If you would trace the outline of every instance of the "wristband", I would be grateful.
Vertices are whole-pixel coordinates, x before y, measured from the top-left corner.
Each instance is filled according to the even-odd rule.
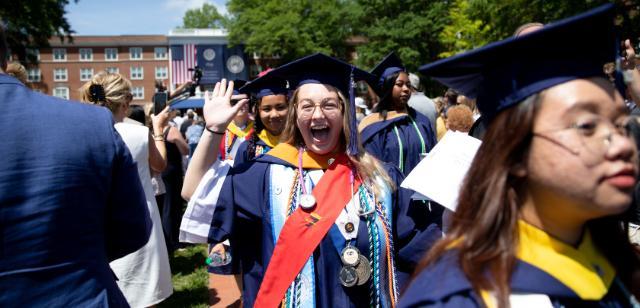
[[[208,132],[219,135],[224,135],[225,132],[223,131],[224,132],[219,132],[209,129],[206,125],[205,128]]]
[[[165,141],[164,137],[160,136],[155,136],[153,137],[154,141]]]

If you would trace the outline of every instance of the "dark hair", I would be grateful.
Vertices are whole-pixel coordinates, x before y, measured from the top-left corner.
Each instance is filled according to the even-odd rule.
[[[531,143],[533,126],[543,92],[530,96],[521,103],[498,114],[488,127],[484,140],[475,157],[465,179],[460,193],[456,212],[452,215],[448,234],[432,248],[417,268],[418,272],[438,260],[454,245],[458,252],[458,262],[477,293],[481,290],[494,291],[499,307],[507,307],[510,290],[509,282],[516,263],[516,249],[518,240],[517,229],[519,211],[522,204],[520,197],[526,185],[526,179],[512,174],[513,167],[524,161]],[[595,219],[585,224],[591,233],[596,246],[614,266],[624,282],[630,286],[632,271],[639,264],[637,256],[629,241],[626,231],[627,223],[622,223],[620,215]]]
[[[254,131],[251,137],[248,141],[247,152],[247,158],[255,158],[256,154],[256,144],[259,139],[258,135],[265,127],[261,120],[259,110],[262,99],[259,99],[252,96],[250,100],[250,110],[252,110],[255,115],[254,126]],[[285,97],[285,101],[287,100]]]
[[[393,99],[392,94],[393,88],[397,79],[402,71],[400,71],[387,76],[384,80],[382,84],[381,91],[380,100],[378,104],[374,108],[373,112],[377,112],[380,113],[381,117],[386,120],[387,115],[388,111],[392,111],[393,105]]]
[[[143,124],[145,124],[146,118],[143,107],[138,105],[130,105],[129,108],[129,118],[134,120]]]
[[[446,101],[446,106],[456,105],[457,103],[457,98],[459,94],[457,91],[451,88],[450,88],[445,92],[444,97]]]

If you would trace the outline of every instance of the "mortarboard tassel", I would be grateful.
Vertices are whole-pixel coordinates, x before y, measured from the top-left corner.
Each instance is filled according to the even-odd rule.
[[[358,135],[356,119],[355,106],[355,93],[354,70],[355,66],[351,66],[351,69],[349,83],[349,96],[350,112],[349,110],[350,122],[349,121],[350,128],[349,143],[348,145],[347,154],[355,156],[358,156]]]

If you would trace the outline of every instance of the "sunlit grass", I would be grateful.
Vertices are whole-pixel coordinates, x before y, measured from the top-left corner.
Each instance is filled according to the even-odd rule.
[[[206,245],[195,245],[175,252],[173,257],[170,258],[171,268],[173,275],[172,279],[174,288],[174,293],[166,300],[158,305],[158,307],[208,307],[208,275],[205,267],[206,249]]]

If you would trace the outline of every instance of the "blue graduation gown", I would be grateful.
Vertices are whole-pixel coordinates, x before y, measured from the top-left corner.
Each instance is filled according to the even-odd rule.
[[[267,154],[248,163],[231,169],[224,183],[216,207],[209,236],[210,243],[220,243],[229,237],[233,251],[233,260],[240,263],[243,274],[243,305],[252,308],[274,249],[274,242],[269,208],[270,166],[276,164],[294,167],[290,163]],[[399,286],[400,290],[424,253],[442,235],[439,227],[441,212],[429,214],[429,209],[421,203],[410,202],[411,191],[400,188],[393,195],[393,233],[395,244]],[[369,305],[369,289],[368,284],[359,287],[345,288],[340,284],[338,275],[342,263],[339,255],[329,235],[325,236],[313,252],[316,283],[316,306],[321,307],[364,307]],[[369,252],[366,223],[360,222],[355,245],[363,255],[368,256]],[[386,165],[387,172],[398,187],[403,177],[399,170],[390,165]]]
[[[413,118],[425,144],[425,151],[428,153],[436,144],[436,137],[429,119],[423,115],[414,111],[413,109],[409,109],[409,115],[399,115],[395,117],[388,117],[387,120],[371,120],[379,115],[375,114],[370,115],[361,122],[361,140],[366,151],[383,161],[393,164],[402,170],[405,176],[409,174],[414,167],[420,162],[420,154],[422,149],[420,138],[411,120],[410,116]],[[398,136],[401,141],[403,154],[402,167],[399,162],[400,154],[400,144],[398,141]],[[395,132],[394,127],[397,127],[398,134]],[[368,117],[371,121],[366,121]]]
[[[411,283],[400,299],[399,307],[485,307],[484,301],[473,289],[471,284],[464,274],[457,262],[457,254],[453,251],[446,254],[439,260],[419,273]],[[581,300],[574,291],[544,271],[526,262],[518,260],[511,281],[512,293],[531,293],[548,295],[554,307],[630,307],[629,301],[619,288],[617,284],[613,284],[605,297],[598,301]]]
[[[241,144],[238,149],[234,161],[234,167],[237,166],[241,165],[255,158],[256,157],[249,157],[248,148],[250,142],[248,141]],[[271,148],[264,141],[260,139],[258,139],[257,143],[256,141],[256,146],[260,146],[264,148],[263,153],[264,153],[268,152]]]

